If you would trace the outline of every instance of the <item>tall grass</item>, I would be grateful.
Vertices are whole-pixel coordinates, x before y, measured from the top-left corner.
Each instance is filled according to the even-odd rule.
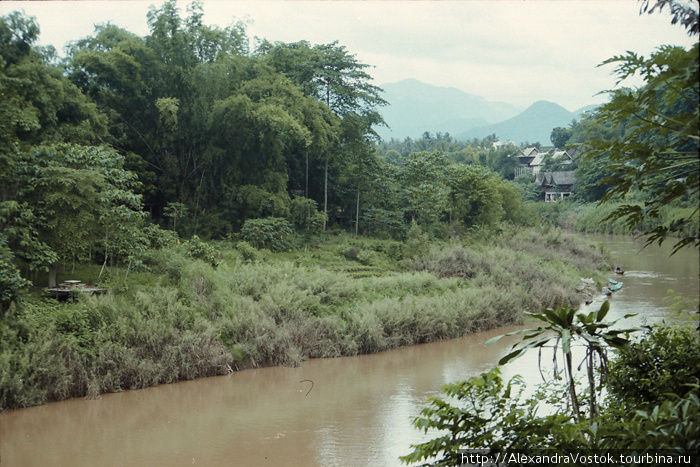
[[[150,271],[129,275],[112,274],[111,294],[60,304],[48,299],[34,299],[12,308],[0,323],[0,408],[24,407],[51,401],[144,387],[266,365],[299,365],[304,359],[376,352],[396,347],[451,338],[521,320],[521,312],[565,301],[578,302],[575,288],[581,276],[589,274],[606,263],[598,251],[567,235],[555,234],[543,240],[540,233],[508,231],[486,243],[464,240],[460,243],[427,246],[428,254],[411,259],[397,242],[337,236],[320,237],[312,241],[313,248],[251,256],[219,243],[223,263],[218,266],[186,256],[182,248],[151,252],[144,261]],[[365,257],[374,263],[365,265],[357,259]],[[358,250],[355,257],[346,253],[351,248]]]
[[[635,225],[629,225],[621,219],[609,219],[607,218],[624,203],[612,201],[601,205],[596,203],[582,204],[572,202],[554,203],[529,203],[528,208],[531,209],[539,225],[557,227],[572,231],[591,233],[618,234],[636,235],[653,229],[658,226],[669,226],[672,222],[681,218],[687,218],[691,221],[680,234],[688,236],[697,236],[700,228],[700,219],[693,203],[686,205],[679,204],[663,207],[658,218],[647,218],[642,222]],[[642,202],[630,202],[637,205],[643,206]]]

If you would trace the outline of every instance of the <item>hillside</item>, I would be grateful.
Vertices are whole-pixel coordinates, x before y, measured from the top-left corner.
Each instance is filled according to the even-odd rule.
[[[387,83],[380,86],[385,91],[383,96],[390,104],[380,110],[390,128],[380,128],[378,132],[383,139],[402,139],[408,137],[416,138],[426,131],[433,132],[448,132],[453,135],[475,127],[480,127],[515,116],[522,109],[510,104],[501,102],[491,102],[479,96],[466,93],[455,88],[438,87],[412,79],[408,79],[393,83]]]
[[[571,112],[555,103],[544,101],[537,101],[520,114],[498,123],[472,128],[456,134],[457,139],[466,140],[474,138],[482,138],[495,133],[501,141],[512,140],[517,143],[528,142],[539,142],[543,144],[549,144],[551,131],[554,127],[567,127],[573,120],[579,116],[579,112]],[[587,106],[581,110],[588,110]]]

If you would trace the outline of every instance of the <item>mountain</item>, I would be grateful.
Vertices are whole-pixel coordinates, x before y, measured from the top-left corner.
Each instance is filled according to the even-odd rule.
[[[590,106],[584,107],[576,112],[571,112],[556,103],[545,101],[537,101],[521,113],[513,117],[498,123],[472,128],[457,134],[455,139],[468,140],[474,138],[482,138],[495,133],[500,141],[512,140],[517,143],[528,142],[534,143],[539,142],[544,145],[549,145],[551,132],[554,127],[568,127],[571,121],[579,117],[581,112],[588,110]]]
[[[480,127],[515,116],[522,109],[507,103],[488,101],[482,97],[466,93],[455,88],[438,87],[412,79],[408,79],[397,82],[380,85],[385,91],[383,97],[390,103],[380,111],[390,128],[380,127],[378,132],[383,139],[393,138],[400,139],[407,137],[418,138],[426,131],[433,132],[448,132],[453,135],[474,127]]]

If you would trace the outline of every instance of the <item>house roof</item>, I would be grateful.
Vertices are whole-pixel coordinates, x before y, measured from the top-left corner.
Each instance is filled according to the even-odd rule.
[[[536,154],[537,152],[537,151],[536,147],[529,147],[522,150],[523,156],[528,157],[532,156],[533,150]]]
[[[558,171],[556,172],[548,172],[538,173],[535,178],[535,183],[540,186],[550,185],[551,186],[574,185],[576,180],[573,171]]]
[[[573,147],[566,150],[566,151],[570,158],[572,158],[577,155],[579,151],[579,147]]]
[[[533,160],[531,161],[529,165],[532,166],[537,166],[542,165],[544,157],[547,153],[539,153],[535,155]]]
[[[561,163],[565,164],[569,164],[573,162],[573,160],[571,156],[567,151],[563,150],[554,150],[552,154],[552,159],[555,160],[562,159]]]

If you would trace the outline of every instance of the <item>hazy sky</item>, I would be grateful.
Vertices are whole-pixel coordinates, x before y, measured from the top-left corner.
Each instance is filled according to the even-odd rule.
[[[596,68],[605,58],[630,50],[646,55],[660,44],[668,43],[688,46],[693,43],[680,26],[672,26],[667,13],[639,16],[639,3],[632,0],[578,1],[554,0],[518,1],[510,0],[490,1],[472,0],[468,1],[348,1],[228,1],[204,2],[205,22],[225,27],[238,19],[249,21],[248,34],[276,41],[292,42],[304,39],[314,43],[325,43],[337,40],[357,56],[358,60],[374,67],[370,72],[378,84],[413,78],[435,85],[452,87],[493,100],[505,101],[524,107],[538,100],[554,101],[571,110],[606,99],[594,94],[614,86],[611,66]],[[94,24],[110,21],[140,35],[147,34],[146,14],[149,6],[160,2],[123,1],[81,2],[0,2],[0,14],[20,9],[38,19],[41,30],[40,44],[51,44],[61,51],[66,42],[91,34]],[[178,2],[184,12],[187,3]]]

